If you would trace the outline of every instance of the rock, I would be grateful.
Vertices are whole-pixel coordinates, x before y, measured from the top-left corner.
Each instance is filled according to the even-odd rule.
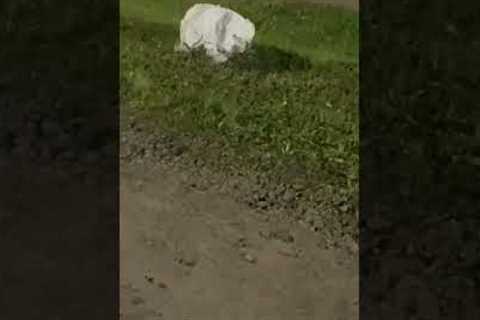
[[[293,190],[294,190],[299,193],[303,191],[304,191],[304,187],[303,185],[299,183],[296,183],[292,185]]]
[[[269,207],[269,203],[267,201],[263,200],[259,200],[257,204],[260,209],[265,210]]]
[[[182,144],[178,144],[172,148],[172,154],[176,157],[178,157],[183,154],[183,153],[187,151],[187,146],[186,146]]]
[[[243,237],[240,237],[235,244],[236,247],[242,248],[246,248],[248,246],[247,239]]]
[[[180,257],[175,258],[176,263],[177,263],[183,266],[191,268],[196,267],[194,266],[198,263],[197,262],[193,257],[182,256]]]
[[[359,252],[359,248],[358,244],[355,240],[351,239],[350,238],[347,242],[347,247],[348,251],[352,254],[357,254]]]
[[[350,208],[351,207],[347,204],[344,204],[340,206],[339,209],[342,213],[346,213]]]
[[[286,229],[277,229],[277,230],[270,232],[270,238],[277,239],[285,243],[293,243],[295,240],[294,236]]]
[[[278,197],[278,194],[274,191],[269,191],[267,194],[267,198],[272,202],[276,202]]]
[[[159,282],[158,285],[159,288],[163,289],[167,289],[168,287],[168,285],[167,284],[163,282]]]
[[[252,255],[248,253],[244,253],[246,254],[243,254],[243,258],[248,262],[252,264],[256,262],[256,258]]]
[[[147,282],[152,283],[153,283],[155,279],[151,272],[150,271],[146,271],[144,274],[144,277]]]
[[[283,200],[288,204],[292,203],[296,198],[296,193],[291,190],[286,190],[283,196]]]
[[[189,51],[201,48],[205,50],[207,55],[212,58],[215,62],[220,63],[227,61],[232,55],[244,52],[253,40],[255,33],[255,27],[253,23],[232,10],[217,5],[207,4],[196,4],[187,11],[180,25],[180,42],[176,47],[176,51]]]

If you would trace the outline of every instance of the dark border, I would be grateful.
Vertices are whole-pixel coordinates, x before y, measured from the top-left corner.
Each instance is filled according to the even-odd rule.
[[[119,249],[118,192],[118,94],[118,19],[118,0],[61,1],[57,0],[26,1],[8,0],[0,3],[0,39],[3,44],[0,53],[0,264],[0,319],[26,319],[30,320],[59,319],[118,319],[118,261]]]
[[[362,319],[480,319],[480,296],[478,291],[480,278],[480,204],[480,90],[480,43],[478,35],[480,28],[480,2],[436,1],[408,1],[363,1],[361,5],[361,57],[360,101],[361,115],[360,187],[361,227],[360,238],[361,302],[360,313]]]

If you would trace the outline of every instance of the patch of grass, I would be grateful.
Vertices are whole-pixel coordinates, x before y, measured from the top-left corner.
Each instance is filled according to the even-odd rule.
[[[187,132],[220,139],[240,157],[247,152],[268,155],[279,166],[293,162],[306,168],[323,182],[355,190],[358,179],[358,69],[357,65],[358,31],[356,14],[338,9],[320,7],[307,10],[302,7],[292,7],[278,2],[218,1],[250,17],[258,25],[255,46],[250,52],[223,65],[214,65],[201,54],[180,54],[172,51],[178,36],[178,21],[188,4],[187,0],[175,6],[173,1],[123,0],[121,26],[121,95],[123,111],[139,114],[156,125],[182,132]]]
[[[325,6],[313,6],[285,3],[281,0],[254,1],[246,0],[216,0],[209,3],[219,4],[233,9],[247,17],[255,23],[257,31],[255,42],[262,45],[273,46],[283,50],[295,52],[316,62],[339,61],[354,63],[358,62],[359,36],[359,26],[358,13],[353,12],[343,9]],[[187,8],[199,1],[189,0],[121,0],[120,5],[122,18],[131,18],[148,23],[173,25],[176,29]]]

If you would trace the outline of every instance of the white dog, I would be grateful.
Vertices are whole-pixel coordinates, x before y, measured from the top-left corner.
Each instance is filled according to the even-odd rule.
[[[180,43],[176,46],[176,50],[183,51],[188,51],[200,48],[205,49],[208,56],[212,57],[214,61],[219,63],[227,61],[233,54],[244,52],[252,41],[255,34],[255,25],[249,20],[244,18],[236,12],[217,5],[207,4],[196,4],[187,11],[181,22],[180,29]]]

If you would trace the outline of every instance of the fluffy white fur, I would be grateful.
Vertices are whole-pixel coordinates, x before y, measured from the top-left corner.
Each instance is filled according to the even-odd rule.
[[[205,48],[207,55],[213,58],[215,62],[225,62],[234,54],[244,52],[253,40],[255,33],[255,27],[253,23],[232,10],[217,5],[207,4],[196,4],[187,11],[181,22],[180,29],[180,44],[176,46],[176,50],[189,51],[194,49]]]

